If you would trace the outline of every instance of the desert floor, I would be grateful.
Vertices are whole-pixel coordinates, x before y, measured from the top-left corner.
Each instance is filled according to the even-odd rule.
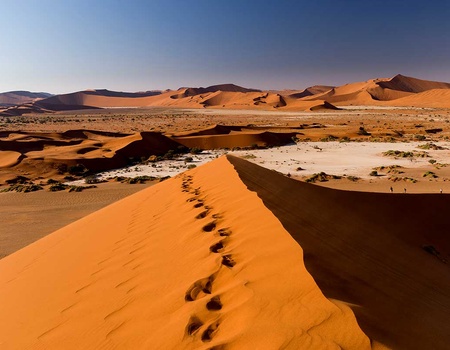
[[[208,150],[192,156],[194,162],[186,163],[183,158],[158,162],[154,164],[141,164],[130,167],[100,173],[99,178],[107,179],[116,176],[133,177],[142,175],[161,176],[174,176],[183,171],[190,165],[200,166],[226,153],[232,154],[296,179],[305,181],[315,174],[323,172],[328,175],[314,182],[318,185],[344,190],[377,192],[389,192],[391,187],[395,193],[442,193],[450,193],[450,169],[446,161],[450,155],[448,110],[424,109],[369,109],[363,106],[350,106],[347,110],[328,112],[274,112],[262,111],[174,109],[160,108],[90,110],[43,115],[35,115],[13,118],[0,118],[0,130],[12,130],[46,132],[61,132],[72,129],[88,129],[120,132],[157,131],[168,134],[187,132],[209,127],[216,124],[233,125],[253,125],[284,128],[316,123],[324,127],[308,130],[308,135],[296,144],[266,149],[240,150]],[[111,182],[97,184],[97,188],[77,193],[40,191],[33,193],[0,193],[0,243],[0,257],[4,257],[49,233],[149,185],[130,185]],[[332,135],[353,137],[361,126],[377,135],[403,134],[393,142],[359,142],[317,141]],[[395,158],[382,155],[389,150],[426,152],[426,157]],[[433,142],[444,148],[443,150],[420,149],[416,146]],[[424,129],[443,129],[438,134],[426,134]],[[426,135],[426,140],[417,142],[416,135]],[[368,175],[376,169],[378,176]],[[430,164],[430,160],[436,160],[435,165]],[[75,181],[79,185],[84,181]]]
[[[101,183],[95,188],[76,193],[39,191],[30,193],[18,193],[14,192],[0,193],[0,220],[2,224],[0,228],[0,259],[48,234],[108,205],[145,188],[153,183],[128,185],[117,183]]]
[[[52,114],[34,114],[18,117],[0,117],[0,131],[5,130],[19,129],[23,131],[56,132],[82,128],[86,129],[128,133],[140,131],[181,132],[200,129],[216,124],[233,125],[246,125],[250,124],[274,126],[297,126],[301,124],[319,122],[328,126],[327,131],[331,132],[338,131],[349,132],[353,127],[363,125],[368,128],[384,130],[400,130],[404,128],[414,128],[419,124],[426,128],[434,128],[448,126],[449,109],[415,108],[395,108],[391,109],[362,106],[340,107],[344,110],[336,111],[314,112],[293,112],[242,110],[192,109],[161,108],[157,107],[128,109],[117,108],[60,112]]]

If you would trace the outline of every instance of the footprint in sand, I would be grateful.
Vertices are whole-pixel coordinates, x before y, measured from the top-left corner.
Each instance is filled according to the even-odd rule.
[[[204,226],[202,229],[204,232],[209,232],[213,231],[216,227],[216,222],[214,221],[212,222],[211,222]]]
[[[223,256],[222,257],[222,265],[232,268],[236,263],[233,259],[231,255],[225,255]]]
[[[206,308],[211,311],[217,311],[222,309],[222,304],[219,296],[215,296],[206,304]]]
[[[196,216],[196,219],[202,219],[206,217],[208,215],[210,211],[208,210],[206,210],[202,212]]]
[[[215,280],[216,274],[213,274],[205,278],[199,280],[192,284],[190,288],[186,291],[185,296],[185,301],[192,301],[196,300],[201,292],[205,294],[211,294],[213,281]]]
[[[223,228],[218,230],[219,235],[225,237],[230,236],[232,232],[229,228]]]
[[[202,334],[201,339],[204,342],[209,342],[213,339],[214,335],[218,328],[219,324],[217,321],[209,326],[208,327]]]
[[[214,244],[209,248],[211,252],[215,253],[219,253],[224,247],[224,240],[223,240]]]
[[[196,333],[203,325],[203,322],[196,316],[191,316],[186,327],[186,332],[188,335],[192,335]]]

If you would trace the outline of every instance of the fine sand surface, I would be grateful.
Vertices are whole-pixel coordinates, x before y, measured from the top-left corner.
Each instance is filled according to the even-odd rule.
[[[60,192],[53,192],[41,191],[29,193],[18,193],[12,192],[0,193],[0,259],[26,246],[60,228],[122,198],[145,188],[151,184],[143,185],[139,184],[131,185],[116,183],[97,184],[98,188],[91,189],[80,192],[69,193],[64,191]]]
[[[0,151],[0,168],[13,166],[19,162],[21,155],[21,153],[13,151]]]
[[[450,226],[447,210],[450,204],[450,196],[437,194],[407,195],[338,191],[296,181],[235,157],[229,157],[243,182],[258,195],[303,249],[306,267],[327,297],[345,302],[352,308],[362,329],[370,338],[375,339],[393,349],[447,349],[450,342],[450,324],[447,319],[450,312],[450,284],[449,275],[450,241],[448,237]]]
[[[158,349],[323,349],[327,348],[368,349],[378,347],[360,329],[349,307],[340,301],[326,299],[304,266],[302,250],[258,196],[248,190],[227,158],[223,157],[215,161],[139,192],[51,234],[0,261],[0,300],[7,301],[0,303],[0,344],[3,349],[34,348],[97,349],[101,348]],[[436,259],[425,254],[422,262],[431,267]],[[434,344],[448,344],[448,332]],[[443,321],[434,333],[439,335],[448,325]],[[380,322],[388,334],[395,325]],[[420,315],[434,317],[433,309]],[[420,345],[421,336],[410,335]],[[330,231],[330,242],[334,242],[334,231]],[[261,169],[244,161],[251,169]],[[332,261],[328,266],[336,269]],[[314,191],[318,188],[306,185]]]

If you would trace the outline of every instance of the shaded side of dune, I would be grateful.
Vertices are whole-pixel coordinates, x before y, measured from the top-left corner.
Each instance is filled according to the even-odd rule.
[[[253,133],[241,133],[221,135],[209,135],[173,137],[174,140],[189,148],[214,149],[221,148],[248,147],[253,145],[262,146],[279,146],[288,144],[293,142],[293,138],[298,134],[294,132],[281,133],[265,131],[267,132]]]
[[[447,349],[450,342],[450,325],[448,321],[450,313],[450,268],[448,264],[450,249],[450,225],[447,210],[450,206],[450,196],[426,194],[416,195],[369,193],[339,191],[299,182],[235,157],[228,156],[242,180],[250,190],[255,191],[265,204],[278,218],[286,229],[303,248],[306,267],[327,297],[343,301],[351,306],[362,329],[371,338],[396,349]]]
[[[2,153],[0,161],[0,168],[8,168],[7,173],[25,171],[35,177],[46,176],[63,175],[69,167],[83,165],[86,171],[95,172],[123,167],[144,160],[153,155],[163,155],[170,151],[176,154],[186,152],[186,147],[174,140],[158,132],[142,132],[134,134],[111,133],[91,130],[70,130],[63,133],[43,133],[5,132],[1,133],[0,147],[1,151],[17,152],[17,156],[11,161],[12,153]]]
[[[432,81],[425,80],[404,76],[399,74],[387,81],[381,81],[376,83],[383,88],[400,91],[416,93],[423,92],[428,90],[437,89],[450,89],[450,84],[448,83]]]
[[[91,171],[102,171],[126,166],[130,164],[130,160],[136,160],[145,159],[152,155],[162,155],[166,153],[170,150],[176,150],[184,147],[179,143],[157,132],[141,132],[141,133],[122,138],[123,142],[117,149],[112,151],[112,155],[107,157],[102,155],[94,156],[89,156],[90,148],[78,150],[78,157],[65,158],[63,154],[60,158],[53,158],[49,157],[47,161],[69,165],[81,164]],[[109,145],[107,142],[104,147]],[[131,139],[128,142],[127,138]]]

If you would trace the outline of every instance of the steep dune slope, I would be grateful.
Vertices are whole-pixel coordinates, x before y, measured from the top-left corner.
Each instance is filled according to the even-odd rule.
[[[295,181],[274,172],[234,157],[228,156],[244,183],[262,199],[264,203],[277,217],[286,229],[303,248],[306,267],[327,297],[346,302],[352,308],[363,331],[371,338],[396,349],[447,349],[450,342],[450,324],[447,319],[450,312],[450,267],[448,263],[450,250],[450,240],[448,236],[450,225],[446,208],[450,207],[450,196],[426,194],[414,195],[350,192],[334,190]]]
[[[324,93],[334,88],[334,86],[315,85],[307,88],[301,91],[288,94],[289,97],[296,98],[301,98],[314,95],[317,94]]]
[[[450,84],[424,80],[408,77],[399,74],[389,79],[373,79],[363,82],[357,82],[344,85],[337,87],[325,92],[302,97],[302,100],[319,100],[342,105],[348,104],[375,105],[383,105],[389,101],[393,101],[410,96],[413,96],[418,93],[434,89],[450,89]],[[402,105],[392,102],[387,105]]]
[[[396,106],[409,106],[427,108],[450,108],[450,89],[434,89],[415,94],[392,101],[389,102],[389,105]]]
[[[172,138],[179,143],[189,148],[214,149],[223,148],[248,147],[253,145],[264,146],[279,146],[288,144],[293,142],[292,139],[298,134],[295,132],[283,132],[285,133],[265,131],[264,132],[240,133],[222,135],[188,136],[177,137],[173,136]]]
[[[383,88],[388,89],[406,92],[416,93],[423,92],[428,90],[437,89],[450,89],[450,84],[448,83],[431,81],[414,78],[405,76],[399,74],[394,77],[386,81],[377,82],[378,85]]]
[[[117,92],[106,90],[89,90],[66,94],[57,95],[37,102],[36,105],[37,106],[57,111],[60,110],[64,110],[90,108],[119,107],[142,107],[149,104],[149,97],[160,95],[160,92],[151,92],[153,91],[138,93]]]
[[[254,193],[248,191],[227,159],[225,157],[131,196],[72,224],[1,260],[0,265],[0,335],[1,349],[35,348],[96,349],[102,348],[155,349],[323,349],[328,348],[371,349],[370,340],[361,332],[350,309],[342,303],[332,302],[325,298],[303,265],[301,249]]]

